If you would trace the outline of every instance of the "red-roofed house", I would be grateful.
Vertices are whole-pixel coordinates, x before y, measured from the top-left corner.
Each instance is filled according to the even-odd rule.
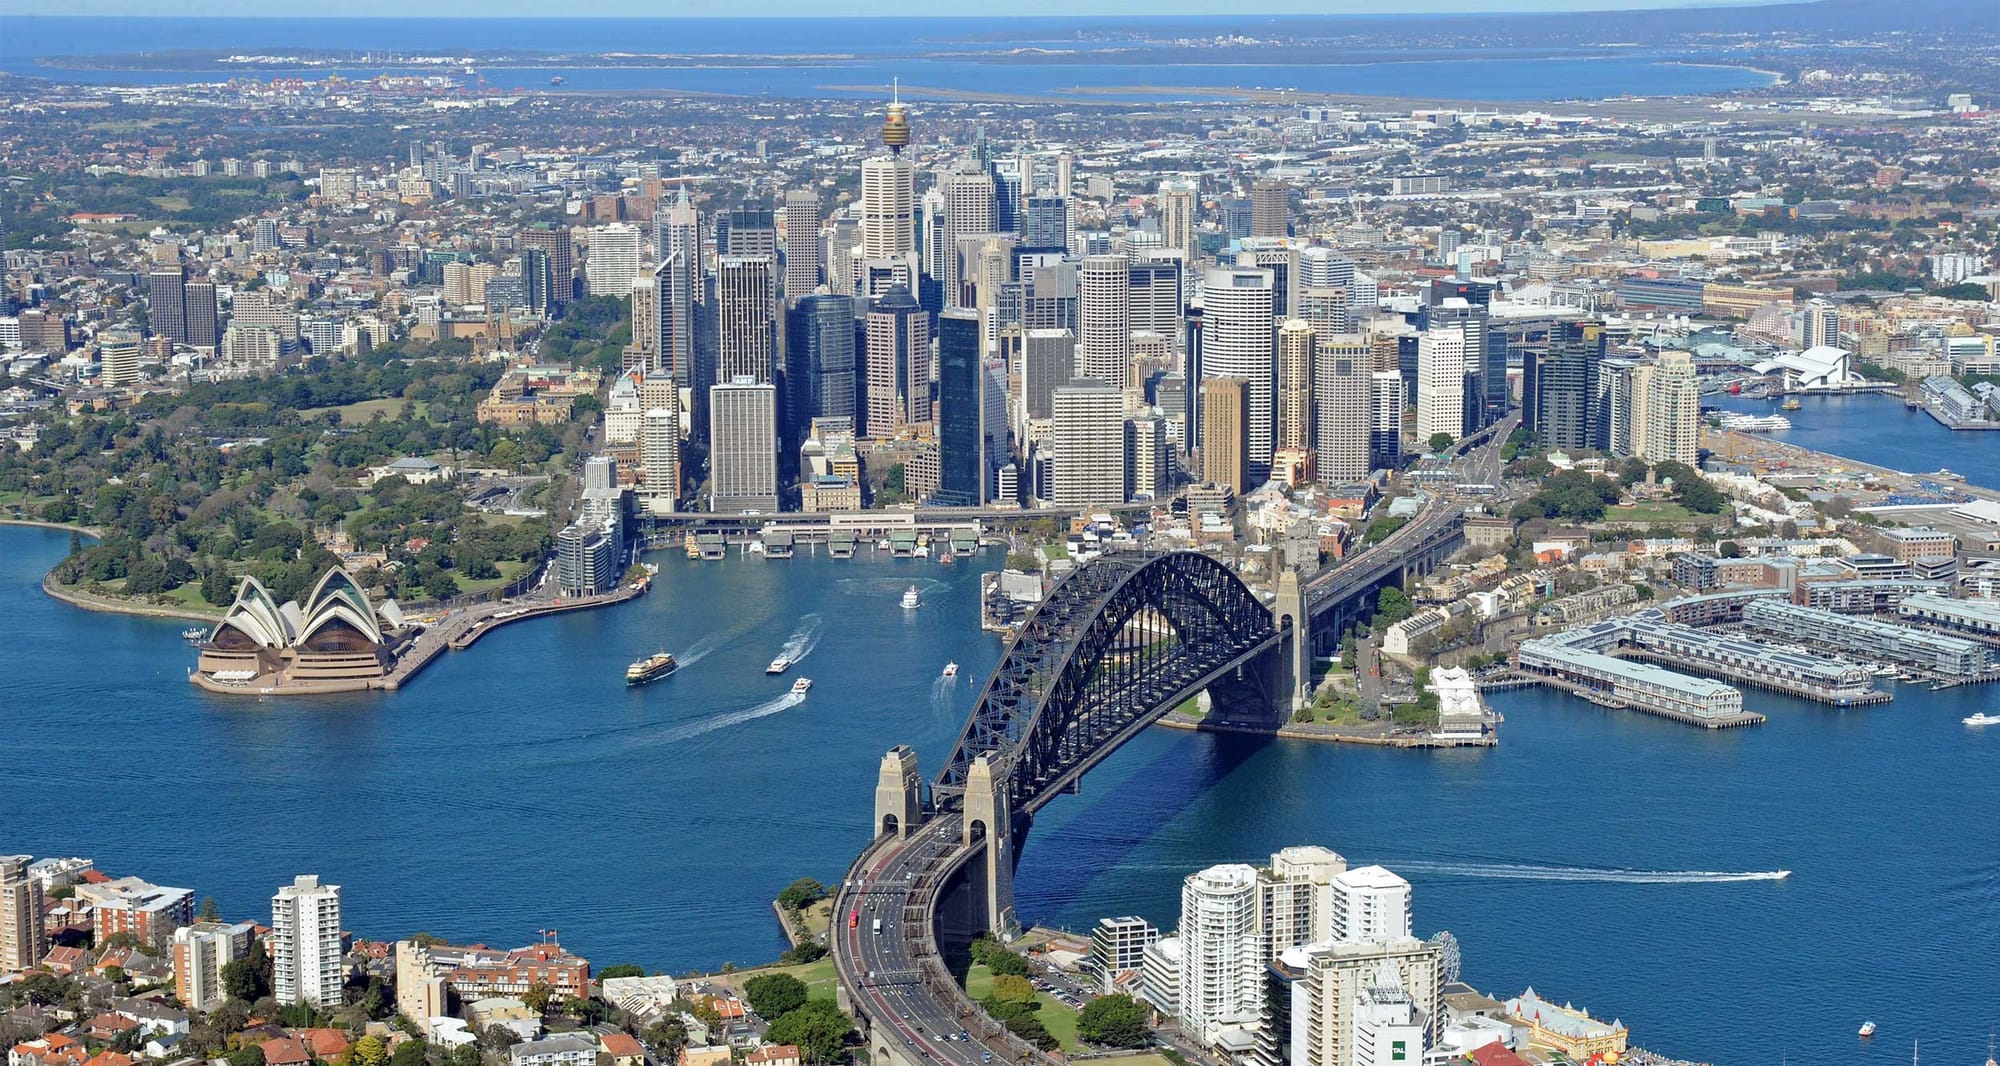
[[[600,1046],[605,1055],[609,1057],[613,1066],[644,1066],[644,1049],[637,1039],[624,1032],[615,1032],[602,1035],[600,1039]]]
[[[87,1061],[85,1066],[133,1066],[135,1060],[131,1055],[117,1052],[103,1051],[94,1056]]]
[[[41,963],[58,976],[69,976],[74,974],[78,969],[87,965],[90,960],[88,955],[82,948],[70,946],[58,946],[51,949]]]
[[[747,1016],[747,1010],[742,1000],[732,995],[711,995],[706,998],[706,1002],[723,1022],[743,1021]]]
[[[58,1034],[51,1034],[40,1039],[17,1044],[9,1050],[7,1066],[82,1066],[89,1056],[84,1047],[72,1038]]]
[[[138,1028],[138,1022],[114,1013],[97,1014],[89,1023],[88,1034],[95,1040],[103,1042],[111,1041],[123,1032]]]
[[[1531,1066],[1526,1060],[1497,1042],[1482,1045],[1465,1056],[1478,1066]]]
[[[342,1030],[328,1028],[301,1029],[294,1034],[313,1057],[326,1061],[331,1061],[346,1055],[351,1046]]]
[[[266,1066],[308,1066],[311,1059],[302,1041],[295,1037],[286,1037],[263,1041],[259,1046],[264,1053]]]
[[[87,884],[101,884],[109,882],[113,879],[101,871],[94,869],[83,871],[77,879]]]
[[[746,1057],[747,1066],[802,1066],[800,1049],[793,1045],[765,1045],[752,1050]]]

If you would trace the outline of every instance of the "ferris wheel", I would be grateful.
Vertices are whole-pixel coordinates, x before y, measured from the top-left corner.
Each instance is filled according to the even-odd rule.
[[[1440,931],[1427,942],[1438,949],[1441,981],[1447,983],[1460,981],[1461,972],[1461,950],[1458,940],[1448,931]]]

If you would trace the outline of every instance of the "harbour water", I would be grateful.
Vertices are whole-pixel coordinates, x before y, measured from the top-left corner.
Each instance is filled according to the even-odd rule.
[[[794,876],[837,877],[866,834],[876,760],[891,743],[911,743],[934,772],[1000,649],[975,627],[977,565],[885,559],[695,562],[665,552],[655,592],[634,604],[513,625],[439,661],[404,692],[281,702],[208,697],[186,684],[182,623],[88,614],[44,598],[35,584],[68,543],[62,532],[0,527],[0,606],[14,650],[0,684],[0,851],[92,855],[102,867],[215,896],[228,916],[261,917],[276,886],[305,871],[344,885],[347,927],[385,938],[421,931],[496,944],[528,943],[545,927],[598,965],[630,961],[675,971],[768,959],[782,947],[767,901]],[[1082,930],[1100,915],[1135,913],[1171,925],[1181,875],[1212,861],[1257,860],[1285,843],[1314,842],[1403,871],[1415,883],[1417,932],[1449,928],[1464,944],[1466,978],[1496,995],[1536,989],[1625,1021],[1645,1047],[1733,1066],[1775,1060],[1898,1063],[1920,1037],[1927,1063],[1977,1063],[2000,1012],[2000,730],[1968,730],[1958,719],[2000,701],[1991,685],[1936,693],[1906,687],[1889,706],[1844,712],[1750,691],[1765,727],[1709,733],[1532,689],[1494,696],[1507,719],[1499,749],[1418,752],[1153,730],[1141,735],[1041,815],[1024,848],[1017,893],[1023,917]],[[624,664],[664,647],[685,663],[673,677],[626,689]],[[782,679],[761,671],[783,649],[802,658]],[[925,606],[905,614],[896,599],[917,583]],[[799,675],[816,681],[802,702],[784,696]],[[1872,1047],[1853,1034],[1870,1017],[1881,1027]],[[962,664],[956,686],[938,678],[949,660]]]
[[[1337,61],[1244,63],[1235,55],[1202,63],[1201,51],[1162,52],[1158,62],[1079,62],[1134,35],[1269,33],[1263,19],[1103,19],[1102,35],[1070,18],[897,18],[893,34],[873,18],[724,19],[150,18],[26,17],[0,17],[0,70],[69,82],[152,85],[223,81],[236,72],[267,79],[296,72],[177,70],[171,52],[225,49],[260,55],[283,49],[378,53],[373,63],[308,69],[303,77],[365,79],[384,73],[436,73],[461,78],[457,64],[415,66],[394,57],[509,50],[561,54],[639,53],[701,57],[690,66],[641,68],[577,67],[556,59],[541,67],[492,67],[480,70],[487,87],[545,91],[558,75],[567,91],[675,90],[786,97],[875,97],[897,77],[919,99],[925,89],[1032,94],[1129,87],[1196,90],[1223,87],[1476,100],[1581,99],[1721,92],[1766,85],[1770,75],[1739,67],[1679,63],[1677,55],[1634,48],[1542,48],[1532,56],[1443,33],[1419,49],[1345,51]],[[156,69],[85,69],[39,65],[41,56],[157,55]],[[1288,19],[1302,34],[1366,32],[1370,23],[1338,17]],[[1067,55],[1031,55],[1023,50],[1050,50]]]
[[[1770,435],[1774,440],[1910,473],[1928,473],[1944,467],[1966,476],[1968,483],[2000,490],[2000,434],[1950,431],[1925,412],[1907,407],[1899,396],[1879,394],[1850,395],[1800,395],[1801,410],[1785,413],[1793,428]],[[1778,412],[1778,401],[1723,396],[1703,398],[1723,411],[1761,415]]]

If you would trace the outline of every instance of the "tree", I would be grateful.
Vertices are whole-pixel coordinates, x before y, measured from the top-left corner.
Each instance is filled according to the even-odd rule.
[[[596,975],[598,980],[644,976],[644,970],[642,966],[627,963],[609,966],[599,971]]]
[[[797,911],[827,897],[829,891],[825,885],[813,878],[799,878],[782,890],[777,898],[779,905],[788,911]]]
[[[427,1055],[427,1042],[420,1038],[412,1038],[399,1043],[390,1057],[388,1066],[425,1066]]]
[[[1452,434],[1445,432],[1438,432],[1431,435],[1426,442],[1431,453],[1436,454],[1442,453],[1452,445],[1455,439]]]
[[[265,1057],[261,1047],[255,1044],[248,1044],[231,1053],[228,1059],[230,1066],[265,1066]]]
[[[539,980],[532,983],[522,997],[524,1004],[530,1009],[539,1014],[546,1014],[556,993],[548,982]]]
[[[808,1001],[809,991],[804,983],[792,975],[783,973],[770,973],[751,978],[744,983],[743,991],[753,1010],[764,1019],[776,1019],[804,1005]]]
[[[1375,618],[1379,626],[1384,628],[1406,619],[1413,613],[1414,607],[1407,594],[1401,588],[1385,587],[1378,592]]]
[[[222,967],[221,976],[224,991],[231,998],[247,1003],[253,1003],[268,993],[268,985],[252,960],[257,953],[253,952],[251,958],[233,960]]]
[[[646,1046],[664,1061],[674,1061],[688,1040],[688,1032],[684,1021],[677,1014],[671,1014],[650,1026],[640,1035]]]
[[[1150,1042],[1147,1008],[1125,993],[1098,997],[1085,1006],[1078,1014],[1078,1035],[1089,1042],[1120,1047],[1141,1047]]]
[[[816,1064],[828,1063],[839,1057],[847,1039],[854,1029],[852,1020],[830,1000],[813,1000],[781,1016],[768,1027],[766,1034],[767,1043],[797,1045],[806,1062]]]
[[[349,1060],[352,1066],[388,1066],[391,1057],[383,1041],[379,1036],[369,1035],[361,1038],[349,1050]]]
[[[197,916],[200,921],[215,921],[220,919],[219,907],[213,897],[204,897]]]
[[[1029,1003],[1035,1001],[1035,990],[1032,984],[1026,977],[1014,975],[997,975],[992,980],[990,996],[1003,1003]]]

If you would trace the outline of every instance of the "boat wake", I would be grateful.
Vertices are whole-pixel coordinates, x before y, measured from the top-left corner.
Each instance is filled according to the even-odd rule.
[[[959,678],[953,676],[940,676],[934,679],[931,691],[931,700],[934,711],[946,717],[954,713],[953,700]]]
[[[1383,863],[1392,870],[1409,874],[1501,879],[1646,884],[1694,884],[1784,880],[1790,876],[1790,870],[1739,872],[1717,871],[1665,871],[1499,863],[1448,863],[1413,861]]]
[[[817,613],[809,613],[802,618],[785,642],[780,651],[781,656],[797,664],[813,651],[817,646],[823,626],[822,616]]]
[[[805,695],[788,692],[783,695],[752,707],[719,715],[712,718],[675,727],[660,734],[659,741],[667,743],[676,743],[775,714],[804,703]]]
[[[679,658],[680,668],[684,669],[694,665],[726,644],[735,634],[712,634],[701,639],[694,644]]]

